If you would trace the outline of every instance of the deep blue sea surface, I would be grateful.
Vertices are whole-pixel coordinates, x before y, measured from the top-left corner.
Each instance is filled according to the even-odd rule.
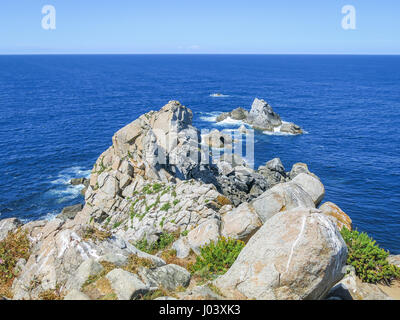
[[[0,219],[13,216],[28,220],[54,216],[63,207],[83,201],[78,188],[67,185],[70,178],[88,175],[97,157],[110,145],[113,133],[147,111],[160,108],[170,100],[178,100],[193,110],[195,126],[224,128],[210,121],[216,114],[241,106],[249,109],[255,96],[268,101],[284,120],[296,122],[309,133],[301,136],[281,136],[256,134],[256,167],[275,157],[280,157],[288,171],[295,162],[304,162],[320,177],[326,188],[325,200],[334,202],[350,215],[356,228],[369,233],[385,248],[400,255],[400,56],[288,56],[170,55],[160,56],[120,55],[59,56],[0,56]],[[226,97],[210,97],[214,93],[224,93]]]

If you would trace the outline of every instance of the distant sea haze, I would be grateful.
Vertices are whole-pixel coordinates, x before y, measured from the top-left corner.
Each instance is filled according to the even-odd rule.
[[[170,100],[177,100],[193,110],[195,127],[202,128],[234,129],[240,127],[240,122],[228,121],[218,124],[214,120],[219,113],[241,107],[249,109],[255,97],[265,99],[283,119],[300,125],[308,133],[300,136],[255,133],[255,168],[276,157],[280,157],[288,172],[295,162],[307,163],[311,171],[320,177],[326,188],[325,201],[335,202],[351,217],[355,228],[369,233],[381,246],[395,254],[400,254],[400,56],[255,55],[67,55],[37,56],[0,56],[0,141],[2,153],[0,160],[0,219],[15,216],[25,220],[51,218],[64,207],[83,201],[79,187],[68,185],[70,178],[88,176],[97,157],[110,146],[112,134],[145,112],[161,108]]]

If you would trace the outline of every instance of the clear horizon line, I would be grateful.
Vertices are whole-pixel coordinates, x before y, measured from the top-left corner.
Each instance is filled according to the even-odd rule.
[[[118,52],[114,53],[110,52],[81,52],[83,53],[75,52],[52,52],[46,53],[40,52],[24,53],[0,53],[0,56],[31,55],[338,55],[361,56],[399,56],[400,53],[312,53],[308,52],[290,53],[211,53],[213,52],[207,53],[161,53],[122,53]]]

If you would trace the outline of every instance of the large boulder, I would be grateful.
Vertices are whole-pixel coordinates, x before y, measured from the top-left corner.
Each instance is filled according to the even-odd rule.
[[[298,207],[309,208],[315,208],[315,204],[309,194],[302,189],[299,185],[291,182],[279,184],[268,190],[250,203],[260,218],[262,222],[265,222],[280,212],[290,210]]]
[[[66,291],[72,290],[74,289],[79,291],[84,283],[92,276],[94,276],[99,273],[104,269],[103,266],[92,258],[89,258],[84,261],[79,267],[73,275],[68,280],[65,286]]]
[[[10,219],[6,219],[0,220],[0,241],[7,237],[8,233],[11,232],[15,231],[16,229],[22,225],[22,223],[19,219],[15,218],[8,218]]]
[[[324,214],[332,218],[333,220],[336,224],[339,230],[340,230],[344,227],[351,231],[352,229],[352,221],[350,217],[344,212],[335,204],[331,202],[324,202],[319,208],[323,213]]]
[[[110,283],[111,287],[117,296],[119,300],[133,300],[137,298],[141,295],[145,294],[149,291],[149,287],[144,284],[138,277],[137,275],[131,273],[121,269],[114,269],[107,274],[106,278]]]
[[[196,254],[200,254],[200,248],[212,242],[216,242],[220,236],[220,221],[217,219],[210,219],[201,224],[197,227],[188,233],[187,238],[188,243],[190,247]]]
[[[316,206],[320,204],[325,195],[325,190],[324,186],[319,179],[314,176],[305,173],[301,173],[295,177],[292,181],[292,182],[297,184],[310,195],[314,202]]]
[[[285,182],[288,180],[287,177],[284,166],[279,158],[274,158],[266,163],[264,166],[260,166],[257,171],[259,173],[263,176],[264,176],[269,186],[273,186],[279,183]]]
[[[192,124],[193,115],[191,110],[182,105],[177,101],[171,101],[158,112],[152,111],[140,117],[132,123],[121,129],[113,136],[113,148],[99,158],[97,167],[110,167],[127,157],[133,165],[134,171],[148,178],[155,179],[161,179],[159,170],[163,168],[170,174],[181,179],[187,179],[201,169],[201,165],[199,159],[201,159],[201,152],[199,147],[200,141],[200,133]]]
[[[263,130],[267,130],[271,131],[272,128],[282,125],[282,122],[280,116],[274,112],[272,108],[266,101],[256,98],[253,103],[250,111],[247,118],[247,122],[256,127]]]
[[[292,167],[292,168],[289,174],[290,178],[293,179],[298,175],[301,173],[313,174],[309,171],[308,165],[304,163],[295,163]]]
[[[243,240],[247,240],[249,238],[260,228],[262,224],[260,219],[254,209],[251,205],[247,203],[243,203],[238,207],[227,213],[222,216],[222,224],[221,235],[225,237]]]
[[[176,251],[176,256],[181,259],[185,258],[188,256],[189,256],[191,248],[187,240],[187,237],[180,237],[179,239],[175,241],[172,245],[172,249]]]
[[[343,270],[347,257],[347,247],[336,227],[328,218],[315,209],[308,209],[298,208],[293,210],[279,213],[270,219],[249,241],[227,273],[217,279],[214,283],[226,297],[233,299],[239,298],[267,300],[284,299],[322,299],[333,285],[343,278]]]
[[[182,267],[174,264],[169,264],[167,265],[153,269],[146,269],[141,271],[140,275],[150,287],[161,287],[171,291],[173,291],[180,287],[188,287],[191,277],[190,273]]]

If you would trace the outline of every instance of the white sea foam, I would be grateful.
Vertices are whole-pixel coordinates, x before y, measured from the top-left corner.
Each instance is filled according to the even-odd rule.
[[[82,177],[89,178],[91,170],[86,169],[81,167],[72,167],[63,170],[59,173],[51,183],[54,187],[47,192],[47,195],[52,198],[55,198],[58,203],[63,203],[72,200],[76,199],[80,195],[81,191],[84,187],[83,185],[71,185],[70,180],[74,178],[80,178]]]
[[[231,96],[219,93],[214,93],[209,95],[211,96],[209,97],[220,98],[230,97]]]
[[[281,126],[275,127],[273,132],[269,131],[263,131],[263,134],[268,135],[285,136],[295,136],[296,134],[285,132],[280,132],[282,125]],[[303,130],[304,135],[305,134],[308,134],[308,132]],[[288,123],[290,122],[282,121],[283,124]]]
[[[229,117],[228,117],[224,120],[216,123],[216,125],[223,126],[228,126],[237,125],[239,127],[245,123],[241,120],[236,120]]]
[[[59,185],[69,185],[70,180],[73,178],[79,178],[83,177],[88,178],[90,177],[91,170],[88,170],[81,167],[73,167],[62,170],[59,174],[58,174],[55,180],[51,181],[52,184]]]
[[[208,114],[203,115],[205,116],[200,116],[200,118],[202,121],[211,122],[213,123],[216,122],[216,117],[217,117],[219,113],[218,112],[215,116],[215,114],[210,113]]]

